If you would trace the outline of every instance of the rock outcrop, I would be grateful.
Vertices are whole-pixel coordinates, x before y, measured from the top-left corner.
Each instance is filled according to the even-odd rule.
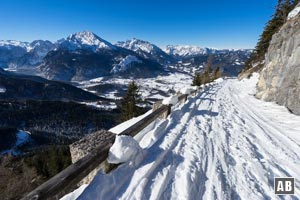
[[[69,146],[72,160],[72,163],[74,163],[85,156],[89,153],[96,149],[96,147],[97,147],[104,143],[107,139],[112,137],[113,133],[103,130],[101,130],[91,134],[74,143]],[[84,184],[89,184],[92,180],[99,170],[104,169],[102,170],[107,171],[109,166],[108,166],[107,162],[105,162],[101,164],[87,175],[78,185],[80,186]]]
[[[296,15],[295,17],[289,19],[281,28],[277,33],[273,35],[268,51],[265,58],[265,66],[261,72],[259,81],[257,87],[258,90],[256,96],[261,99],[267,101],[273,101],[279,104],[287,107],[291,112],[295,114],[300,115],[300,16]]]
[[[112,133],[104,130],[101,130],[90,134],[86,136],[80,140],[71,144],[69,147],[70,147],[70,151],[72,160],[72,163],[74,163],[78,161],[78,160],[82,158],[86,155],[91,152],[98,146],[104,143],[105,143],[105,141],[113,135]]]

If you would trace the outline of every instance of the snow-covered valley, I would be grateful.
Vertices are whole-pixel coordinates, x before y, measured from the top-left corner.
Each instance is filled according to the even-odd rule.
[[[171,114],[167,119],[155,121],[135,137],[142,149],[142,159],[135,161],[133,165],[123,164],[109,174],[98,173],[90,184],[71,194],[63,199],[181,199],[272,199],[298,199],[300,195],[300,173],[299,169],[300,151],[300,117],[289,113],[287,109],[281,106],[256,99],[254,95],[258,76],[256,73],[250,80],[246,79],[241,82],[234,78],[228,78],[224,80],[219,80],[206,88],[194,97],[190,97],[185,104],[174,107]],[[274,177],[295,177],[296,185],[295,196],[276,196],[273,189]]]
[[[180,72],[174,72],[167,75],[160,75],[156,77],[152,78],[138,78],[134,80],[139,87],[139,92],[142,98],[152,100],[153,102],[158,99],[162,99],[166,97],[171,94],[174,94],[182,88],[188,85],[191,85],[193,77],[191,74],[184,73]],[[120,77],[110,78],[109,79],[101,77],[102,78],[93,79],[89,81],[78,82],[79,87],[87,91],[89,91],[99,95],[102,97],[107,98],[113,100],[121,98],[125,94],[123,94],[127,86],[133,79]]]

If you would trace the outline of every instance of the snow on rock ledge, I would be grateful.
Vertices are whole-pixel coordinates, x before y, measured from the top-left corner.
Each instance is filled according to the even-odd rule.
[[[129,165],[133,165],[141,160],[143,153],[143,151],[136,140],[129,136],[121,135],[122,136],[117,136],[113,145],[110,149],[108,158],[107,159],[109,163],[116,164],[127,162],[129,162]]]
[[[196,90],[192,87],[184,87],[186,88],[182,88],[180,91],[181,94],[185,94],[190,95],[192,91]]]
[[[298,4],[288,15],[288,20],[289,20],[295,17],[299,14],[300,10],[300,4]]]
[[[168,97],[163,100],[162,103],[164,105],[171,105],[169,104],[174,105],[178,103],[178,97],[175,95]]]

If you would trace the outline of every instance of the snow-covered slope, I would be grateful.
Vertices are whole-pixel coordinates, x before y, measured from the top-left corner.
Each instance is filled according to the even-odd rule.
[[[141,95],[143,99],[149,99],[153,100],[162,99],[167,96],[171,94],[175,94],[179,90],[187,85],[191,85],[193,77],[189,74],[185,73],[174,72],[166,75],[159,75],[155,77],[151,78],[138,78],[134,79],[139,86],[139,90]],[[122,88],[126,89],[127,85],[133,80],[130,78],[114,77],[112,78],[98,78],[87,81],[79,82],[79,87],[85,90],[96,93],[103,97],[108,98],[113,100],[122,96],[123,96],[122,92],[124,92]]]
[[[141,63],[143,62],[136,57],[131,55],[129,55],[124,58],[123,57],[119,63],[114,65],[112,70],[110,71],[113,73],[123,72],[129,69],[130,67],[131,69],[132,63]]]
[[[296,196],[300,197],[300,173],[299,169],[300,151],[300,117],[290,114],[285,108],[272,103],[263,102],[254,97],[255,87],[258,78],[256,74],[252,79],[240,82],[234,79],[219,80],[194,97],[189,98],[185,104],[174,107],[170,116],[164,120],[157,120],[136,137],[140,146],[144,149],[143,158],[137,165],[122,164],[108,175],[99,172],[92,182],[83,192],[78,199],[167,199],[243,199],[247,200],[270,199],[290,199],[289,196],[275,196],[273,189],[274,177],[285,177],[289,176],[296,177]]]

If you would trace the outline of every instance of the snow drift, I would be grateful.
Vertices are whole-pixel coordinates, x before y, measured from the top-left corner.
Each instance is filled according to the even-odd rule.
[[[143,153],[141,152],[143,151],[139,145],[137,141],[134,140],[131,136],[121,135],[122,136],[117,136],[113,145],[110,149],[109,154],[107,161],[110,163],[117,164],[127,162],[129,162],[129,166],[130,165],[137,163],[141,158]]]

